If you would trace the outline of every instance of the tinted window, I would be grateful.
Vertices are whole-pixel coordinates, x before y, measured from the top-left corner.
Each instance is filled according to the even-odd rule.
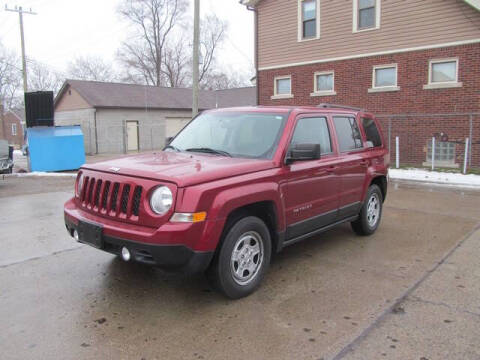
[[[374,147],[381,146],[382,144],[381,138],[378,129],[374,120],[372,119],[364,118],[363,117],[362,122],[366,135],[366,140],[372,142]]]
[[[303,118],[298,120],[291,143],[293,147],[296,144],[320,144],[321,152],[322,154],[331,153],[331,143],[329,131],[327,121],[323,116],[318,118]]]
[[[355,118],[347,117],[334,117],[334,123],[338,139],[340,151],[342,152],[352,150],[363,147],[361,136],[358,125]]]

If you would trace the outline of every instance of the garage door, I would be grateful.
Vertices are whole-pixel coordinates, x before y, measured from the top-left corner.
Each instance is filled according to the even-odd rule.
[[[192,119],[188,118],[167,118],[166,121],[166,137],[173,137]]]

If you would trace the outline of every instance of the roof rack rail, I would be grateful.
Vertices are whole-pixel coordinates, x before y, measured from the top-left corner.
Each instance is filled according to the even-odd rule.
[[[320,103],[322,104],[317,105],[317,107],[324,108],[341,108],[353,110],[357,111],[361,111],[365,110],[361,108],[344,105],[338,104],[324,103]]]

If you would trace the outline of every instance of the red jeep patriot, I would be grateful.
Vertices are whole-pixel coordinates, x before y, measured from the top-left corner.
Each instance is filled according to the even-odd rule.
[[[379,125],[372,114],[359,109],[322,103],[317,107],[249,107],[205,111],[189,123],[162,151],[125,157],[116,160],[84,165],[79,171],[75,187],[75,196],[65,204],[65,221],[68,233],[78,241],[120,256],[124,259],[190,273],[205,271],[215,287],[231,298],[239,298],[250,294],[258,287],[268,268],[272,254],[287,246],[345,222],[350,222],[354,231],[361,235],[373,234],[379,225],[386,193],[389,156]]]

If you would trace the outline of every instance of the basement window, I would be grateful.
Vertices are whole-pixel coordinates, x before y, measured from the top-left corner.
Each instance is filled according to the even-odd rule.
[[[334,90],[334,71],[326,71],[324,72],[316,72],[314,75],[314,92],[309,95],[313,96],[317,96],[336,95],[336,93]]]
[[[453,142],[435,141],[435,165],[439,167],[455,167],[459,166],[455,163],[455,158],[456,144]],[[432,141],[430,138],[427,142],[427,150],[426,163],[423,165],[431,165],[432,159]]]
[[[387,65],[378,65],[373,67],[372,80],[372,88],[369,89],[368,92],[397,91],[401,89],[397,86],[397,64],[391,64]]]

